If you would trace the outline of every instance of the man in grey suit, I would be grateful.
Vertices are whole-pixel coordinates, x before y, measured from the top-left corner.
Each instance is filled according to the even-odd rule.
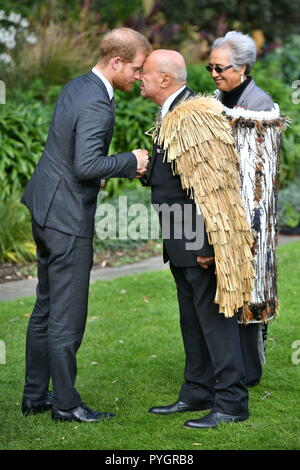
[[[147,152],[140,149],[107,157],[114,126],[115,115],[113,89],[129,91],[139,75],[142,65],[152,46],[141,34],[127,28],[120,28],[107,33],[101,41],[99,61],[92,71],[69,82],[64,88],[56,103],[44,152],[21,199],[32,213],[32,229],[37,248],[38,276],[37,299],[28,325],[26,351],[26,374],[22,410],[24,415],[40,413],[52,408],[52,419],[62,421],[96,422],[114,414],[93,411],[83,403],[75,386],[76,372],[76,353],[82,341],[86,322],[89,282],[93,251],[94,219],[98,192],[101,179],[116,177],[132,178],[142,176],[146,170],[148,159]],[[48,393],[50,377],[53,385],[53,396]]]

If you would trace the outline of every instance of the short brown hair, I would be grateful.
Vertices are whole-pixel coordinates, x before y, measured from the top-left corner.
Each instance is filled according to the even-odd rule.
[[[102,39],[100,45],[100,61],[105,64],[107,64],[111,58],[119,56],[125,62],[132,62],[137,52],[142,51],[148,54],[152,51],[152,47],[148,40],[140,33],[130,28],[117,28],[105,34]]]

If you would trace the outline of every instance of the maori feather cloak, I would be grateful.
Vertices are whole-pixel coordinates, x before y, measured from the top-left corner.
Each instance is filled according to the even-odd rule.
[[[254,255],[255,281],[250,305],[241,312],[241,323],[253,322],[257,323],[266,322],[275,317],[278,310],[276,275],[277,215],[277,198],[279,183],[280,148],[282,132],[290,123],[289,119],[280,115],[279,107],[276,103],[272,111],[251,111],[240,108],[229,109],[223,106],[223,111],[230,124],[239,156],[239,171],[241,187],[240,192],[247,218],[251,228],[254,239],[254,245],[252,250]]]
[[[253,239],[239,192],[239,180],[238,165],[239,157],[235,149],[235,143],[230,131],[230,126],[222,113],[222,104],[212,97],[198,96],[183,101],[167,114],[154,138],[161,147],[165,149],[165,159],[172,164],[173,173],[180,176],[183,189],[187,190],[196,203],[198,209],[203,215],[209,242],[214,247],[217,284],[215,301],[219,306],[219,312],[230,318],[239,309],[244,309],[251,300],[254,274],[252,251]]]

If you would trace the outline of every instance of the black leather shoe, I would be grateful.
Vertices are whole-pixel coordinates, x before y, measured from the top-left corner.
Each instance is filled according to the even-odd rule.
[[[89,408],[83,403],[82,404],[70,410],[63,410],[53,407],[52,408],[52,419],[56,421],[62,421],[93,422],[97,422],[102,420],[108,418],[115,416],[113,413],[107,412],[106,413],[94,411]]]
[[[24,416],[27,416],[31,414],[35,415],[36,414],[42,413],[51,409],[52,407],[52,399],[53,395],[49,391],[46,399],[47,400],[42,402],[38,403],[33,402],[31,399],[24,398],[22,402],[22,412]]]
[[[202,418],[188,421],[184,423],[184,427],[193,428],[212,428],[217,426],[221,423],[236,422],[242,421],[247,419],[248,415],[244,416],[234,415],[230,415],[218,412],[212,410],[208,415]]]
[[[211,402],[207,402],[203,403],[197,407],[187,404],[179,400],[172,404],[167,406],[163,406],[153,407],[149,409],[149,413],[167,415],[165,414],[179,413],[189,411],[199,411],[209,409],[213,406]]]

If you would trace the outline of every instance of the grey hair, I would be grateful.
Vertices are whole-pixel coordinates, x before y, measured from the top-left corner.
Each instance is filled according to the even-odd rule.
[[[230,31],[223,37],[219,38],[215,40],[212,46],[212,50],[219,48],[229,48],[232,58],[232,64],[234,69],[240,70],[243,65],[246,65],[246,73],[248,73],[256,61],[256,57],[257,51],[255,42],[249,35],[234,31]]]
[[[186,82],[187,78],[187,70],[184,68],[179,66],[171,60],[170,61],[166,60],[164,60],[159,64],[159,68],[161,72],[167,73],[171,75],[176,82]]]

